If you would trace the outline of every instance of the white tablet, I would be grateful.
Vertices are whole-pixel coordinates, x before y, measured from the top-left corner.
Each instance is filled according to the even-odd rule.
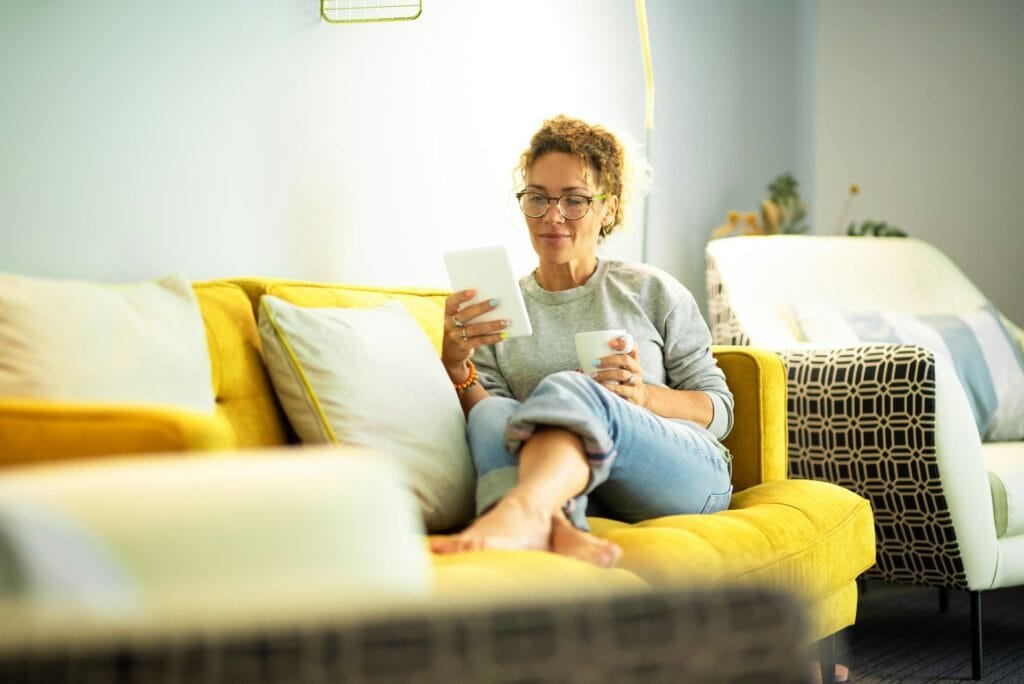
[[[489,247],[449,252],[443,254],[452,289],[456,291],[474,289],[477,295],[463,306],[495,298],[501,301],[497,308],[473,319],[473,322],[483,322],[500,319],[507,319],[512,323],[504,330],[511,337],[532,335],[532,328],[519,285],[513,273],[506,249],[501,245]]]

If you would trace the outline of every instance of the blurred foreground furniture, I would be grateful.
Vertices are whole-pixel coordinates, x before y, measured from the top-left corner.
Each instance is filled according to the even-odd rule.
[[[578,593],[603,594],[641,590],[755,587],[792,594],[806,610],[809,641],[822,640],[826,651],[835,643],[831,637],[856,619],[857,577],[874,562],[873,524],[867,500],[842,488],[825,482],[786,479],[785,378],[782,362],[772,353],[747,347],[718,347],[714,352],[736,397],[735,426],[726,444],[732,452],[734,493],[729,510],[709,515],[677,515],[631,524],[599,518],[589,520],[594,533],[620,544],[625,554],[616,569],[601,569],[571,558],[540,551],[487,551],[430,557],[430,599],[456,599],[484,604],[503,599],[567,598]],[[123,455],[123,468],[134,467],[142,453],[175,452],[183,469],[202,457],[205,450],[221,448],[256,457],[260,448],[278,448],[295,441],[289,422],[279,408],[262,356],[254,312],[265,293],[307,307],[367,307],[398,301],[412,314],[435,345],[440,343],[445,292],[335,285],[252,278],[194,284],[204,319],[217,406],[215,415],[160,408],[0,398],[0,442],[6,466],[45,464],[59,481],[61,468],[102,455]],[[174,496],[189,497],[189,484],[183,481],[161,500],[171,507]],[[357,524],[373,529],[376,507],[370,507]],[[232,488],[217,502],[230,508],[236,493]],[[140,523],[139,535],[152,526]],[[382,592],[367,592],[371,600]],[[239,583],[253,580],[248,574]]]
[[[838,483],[869,499],[875,515],[877,562],[867,576],[898,582],[971,592],[972,674],[982,677],[982,595],[986,590],[1024,584],[1024,423],[1010,421],[992,441],[981,441],[987,427],[979,423],[974,409],[985,401],[985,389],[966,392],[958,376],[995,385],[1019,380],[1022,331],[987,307],[986,298],[948,258],[932,246],[916,239],[801,236],[770,236],[711,241],[706,250],[709,309],[714,340],[721,344],[750,344],[779,351],[788,368],[790,475]],[[935,346],[857,341],[865,339],[902,339],[919,334],[936,339]],[[992,354],[981,361],[960,351],[963,340]],[[1002,417],[1019,415],[1020,401],[1003,397]],[[1003,388],[1012,398],[1015,387]]]
[[[430,560],[414,498],[399,483],[399,472],[366,451],[277,448],[243,456],[227,452],[190,460],[159,455],[130,462],[103,460],[75,465],[13,469],[0,483],[0,682],[37,682],[397,682],[794,681],[806,672],[808,637],[803,607],[787,593],[755,588],[687,590],[585,589],[524,597],[513,593],[481,602],[462,595],[432,596]]]
[[[567,598],[497,606],[408,608],[355,620],[348,616],[259,627],[168,633],[153,632],[145,636],[115,635],[83,644],[77,637],[26,652],[0,650],[0,681],[24,684],[83,682],[134,684],[190,684],[209,681],[226,682],[300,684],[313,682],[359,684],[472,682],[478,684],[563,684],[605,682],[645,684],[676,684],[680,682],[759,682],[783,684],[805,681],[807,660],[803,616],[797,603],[787,595],[762,589],[722,589],[700,592],[659,590],[648,594]]]

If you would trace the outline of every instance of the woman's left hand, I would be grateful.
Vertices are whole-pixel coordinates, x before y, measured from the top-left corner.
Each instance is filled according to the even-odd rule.
[[[601,359],[601,365],[591,373],[591,377],[606,388],[630,402],[642,407],[646,407],[648,396],[648,387],[643,381],[643,371],[639,363],[636,347],[628,353],[620,353],[607,356]],[[621,337],[612,342],[613,347],[622,350],[625,346],[627,341]]]

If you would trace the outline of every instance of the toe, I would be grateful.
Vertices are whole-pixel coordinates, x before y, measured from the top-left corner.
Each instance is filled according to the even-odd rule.
[[[611,567],[617,564],[621,559],[623,552],[620,546],[611,542],[606,542],[605,557],[606,562],[604,567]]]
[[[431,552],[440,554],[453,552],[455,545],[455,539],[452,537],[432,537],[429,541],[429,545]]]

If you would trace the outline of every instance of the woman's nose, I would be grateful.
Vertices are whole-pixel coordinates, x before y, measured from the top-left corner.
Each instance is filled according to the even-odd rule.
[[[560,211],[557,205],[557,203],[552,201],[548,205],[547,209],[543,217],[543,220],[548,223],[563,223],[565,220]]]

